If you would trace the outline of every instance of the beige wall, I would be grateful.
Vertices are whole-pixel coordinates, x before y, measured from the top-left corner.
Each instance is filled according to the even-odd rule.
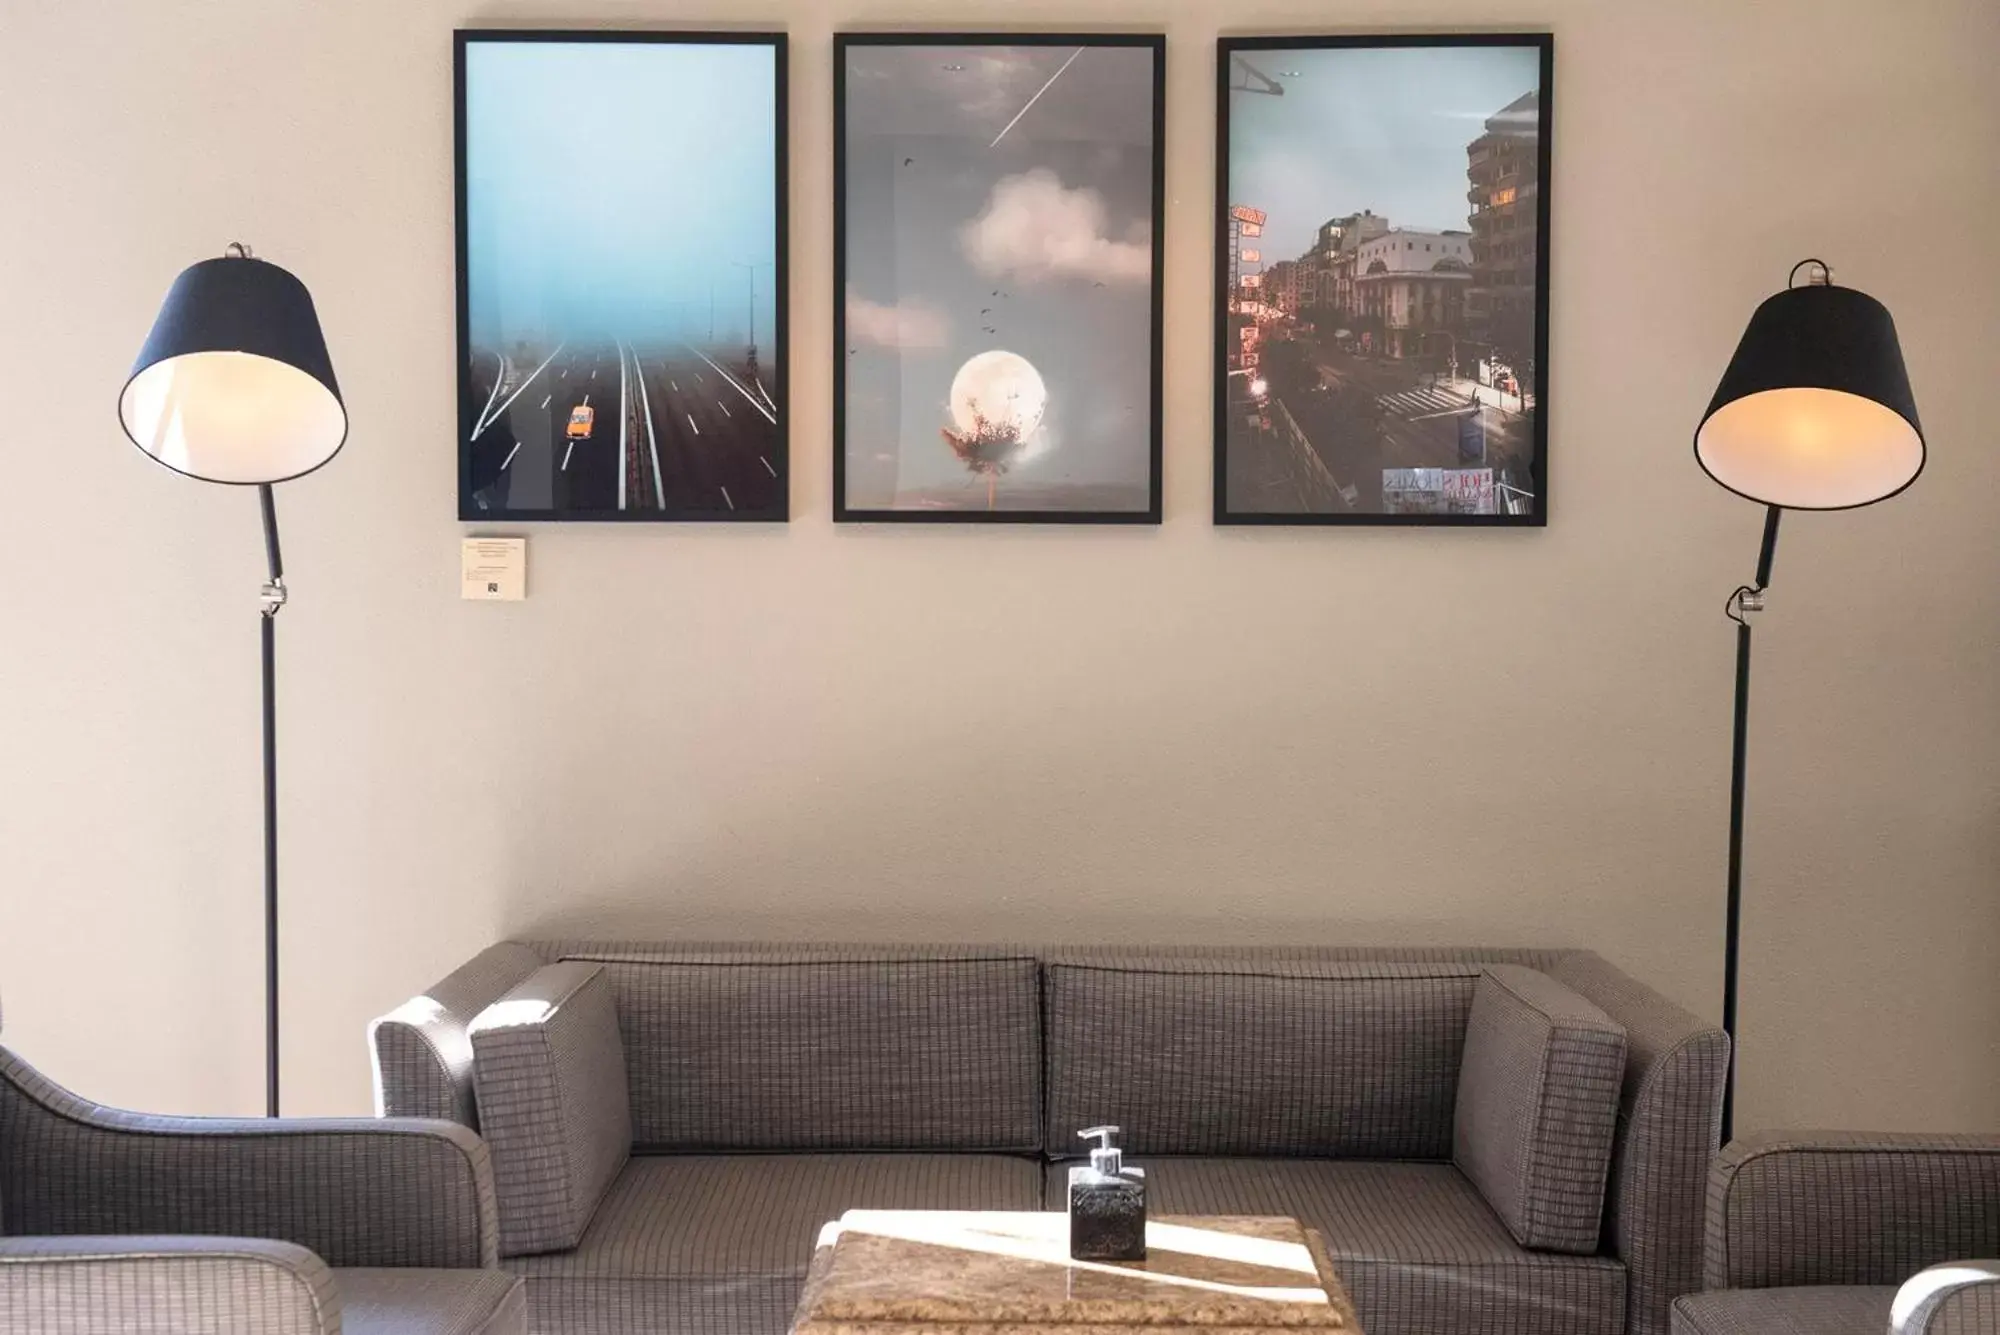
[[[147,465],[115,428],[114,395],[172,273],[240,236],[305,277],[316,293],[354,423],[337,465],[280,493],[295,600],[281,622],[287,1107],[305,1113],[367,1108],[363,1022],[505,934],[600,929],[681,935],[1556,942],[1591,945],[1698,1010],[1718,1012],[1731,652],[1722,598],[1753,566],[1760,515],[1704,480],[1689,434],[1751,307],[1810,252],[1895,310],[1934,452],[1918,486],[1878,510],[1789,520],[1760,642],[1746,931],[1744,1122],[1993,1128],[2000,1095],[2000,456],[1995,456],[2000,8],[1986,1],[1579,0],[1180,0],[500,3],[476,10],[440,0],[13,0],[0,9],[0,402],[7,404],[0,569],[0,974],[11,1045],[92,1096],[163,1109],[246,1112],[261,1107],[255,502]],[[765,529],[548,527],[533,531],[528,602],[466,605],[456,598],[449,29],[471,21],[694,22],[723,13],[793,34],[794,523]],[[1546,532],[1218,531],[1210,525],[1208,348],[1213,36],[1229,31],[1550,25],[1558,33],[1551,432],[1555,518]],[[1169,35],[1166,525],[1158,530],[834,528],[829,517],[829,39],[834,26],[1007,23],[1165,27]]]

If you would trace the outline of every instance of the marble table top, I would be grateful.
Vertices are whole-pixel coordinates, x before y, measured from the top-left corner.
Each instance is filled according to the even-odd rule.
[[[825,1227],[794,1327],[795,1335],[1095,1335],[1121,1329],[1225,1335],[1272,1331],[1361,1332],[1351,1304],[1317,1234],[1286,1218],[1167,1216],[1147,1221],[1148,1259],[1130,1263],[1072,1261],[1068,1255],[1068,1221],[1062,1212],[1036,1213],[854,1210]]]

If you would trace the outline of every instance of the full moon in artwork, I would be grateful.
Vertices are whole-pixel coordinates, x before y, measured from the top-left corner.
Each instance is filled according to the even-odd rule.
[[[971,357],[956,372],[950,390],[950,412],[958,431],[968,437],[1000,435],[1024,445],[1039,427],[1048,401],[1042,376],[1026,358],[1006,350],[990,350]]]

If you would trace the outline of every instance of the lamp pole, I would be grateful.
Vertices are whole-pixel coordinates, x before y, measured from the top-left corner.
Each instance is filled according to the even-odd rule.
[[[269,577],[261,589],[260,641],[261,653],[264,846],[264,891],[266,927],[266,1021],[267,1031],[266,1094],[267,1116],[275,1118],[279,1112],[279,983],[277,777],[275,675],[275,622],[287,599],[273,491],[269,482],[258,486]]]
[[[1723,1144],[1730,1140],[1733,1128],[1735,1051],[1737,1022],[1743,837],[1745,820],[1747,733],[1751,654],[1751,615],[1763,610],[1773,562],[1781,512],[1780,506],[1768,505],[1761,548],[1754,583],[1739,587],[1730,597],[1725,612],[1737,624],[1725,945],[1725,977],[1723,1027],[1730,1040],[1730,1068],[1725,1080],[1721,1120]]]

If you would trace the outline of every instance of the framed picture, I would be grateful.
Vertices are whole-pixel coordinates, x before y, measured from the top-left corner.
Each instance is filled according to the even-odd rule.
[[[782,34],[461,29],[455,35],[460,520],[782,521],[788,518],[787,400],[786,39]]]
[[[911,521],[1158,523],[1161,515],[1161,227],[1163,211],[1164,37],[1149,35],[836,34],[835,42],[835,519],[845,521]]]
[[[1218,524],[1359,524],[1544,526],[1549,511],[1546,435],[1552,38],[1546,33],[1513,35],[1223,38],[1219,43],[1215,335],[1215,519]]]

